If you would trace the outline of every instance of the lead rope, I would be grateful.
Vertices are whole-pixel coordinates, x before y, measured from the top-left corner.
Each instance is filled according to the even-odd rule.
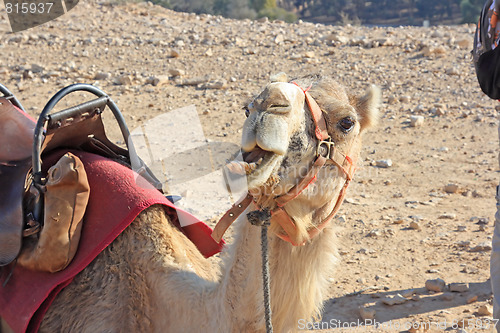
[[[270,296],[270,276],[268,242],[268,226],[270,225],[271,213],[267,208],[262,210],[252,211],[247,214],[248,221],[255,226],[261,226],[261,244],[262,266],[263,287],[264,305],[265,314],[266,332],[269,333],[273,333],[272,320],[272,314]]]
[[[265,312],[266,330],[267,333],[273,333],[272,320],[271,322],[272,313],[270,299],[270,283],[269,264],[268,241],[267,233],[270,222],[267,221],[263,223],[261,231],[261,243],[262,265],[263,287]]]

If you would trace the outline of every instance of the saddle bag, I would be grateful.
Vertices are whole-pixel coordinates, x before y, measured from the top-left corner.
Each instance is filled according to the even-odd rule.
[[[62,89],[52,97],[42,111],[36,124],[24,111],[21,104],[4,86],[0,85],[0,90],[4,95],[0,100],[0,174],[0,266],[5,266],[17,259],[17,263],[29,269],[54,272],[64,269],[71,261],[76,252],[90,189],[82,162],[74,154],[66,153],[53,165],[45,165],[53,153],[63,151],[80,150],[110,158],[128,166],[133,169],[161,191],[162,185],[137,155],[130,139],[130,134],[120,111],[110,97],[94,86],[85,84],[75,84]],[[111,110],[119,125],[127,149],[115,145],[106,136],[101,114],[107,109]],[[85,92],[94,94],[97,98],[55,113],[50,114],[58,102],[67,95],[75,92]]]
[[[83,163],[78,157],[70,153],[67,153],[61,157],[57,163],[48,170],[47,181],[45,186],[44,201],[44,227],[42,232],[26,237],[20,254],[17,261],[19,265],[29,269],[42,271],[55,272],[62,270],[70,263],[76,253],[80,237],[83,219],[88,202],[90,189]]]

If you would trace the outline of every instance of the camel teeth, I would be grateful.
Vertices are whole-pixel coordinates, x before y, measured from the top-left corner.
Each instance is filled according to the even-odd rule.
[[[253,162],[249,164],[247,162],[247,166],[245,166],[245,170],[247,174],[249,174],[256,169],[258,165],[254,162]]]
[[[249,163],[242,161],[235,161],[229,162],[226,166],[229,171],[234,174],[243,175],[247,175],[254,171],[259,166],[262,161],[262,158],[258,160],[260,161]]]
[[[231,173],[241,175],[245,175],[247,171],[248,165],[248,163],[244,162],[232,161],[226,165],[227,168]]]
[[[263,159],[262,157],[256,162],[255,163],[256,165],[260,165],[262,163]]]

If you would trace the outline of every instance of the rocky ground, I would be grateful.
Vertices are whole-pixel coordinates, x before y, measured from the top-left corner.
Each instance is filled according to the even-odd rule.
[[[56,20],[20,33],[11,34],[4,11],[0,11],[0,82],[15,92],[30,114],[36,116],[51,96],[62,87],[77,82],[92,83],[106,91],[120,107],[130,128],[143,128],[168,111],[194,104],[205,138],[222,146],[233,147],[238,144],[244,117],[241,106],[267,83],[270,74],[285,70],[291,78],[309,75],[333,76],[351,91],[361,94],[370,84],[377,84],[383,91],[382,117],[378,128],[365,136],[363,161],[337,220],[341,256],[337,275],[333,276],[322,324],[303,323],[303,328],[356,332],[405,331],[411,323],[431,326],[429,332],[454,331],[469,332],[492,331],[485,327],[490,319],[489,257],[495,210],[494,194],[498,179],[497,103],[488,99],[479,90],[470,56],[474,27],[467,25],[424,28],[416,27],[381,28],[325,26],[302,22],[294,24],[267,21],[231,20],[213,16],[176,13],[147,3],[116,5],[93,1],[80,1],[76,8]],[[357,322],[363,318],[373,318],[384,327],[335,328]],[[184,191],[186,198],[196,196],[192,192]]]

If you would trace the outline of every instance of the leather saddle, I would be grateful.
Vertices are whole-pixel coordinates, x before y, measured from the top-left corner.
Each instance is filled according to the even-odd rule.
[[[35,126],[35,122],[29,118],[26,114],[15,106],[6,98],[2,97],[0,100],[0,265],[5,265],[11,262],[17,255],[21,248],[23,221],[23,210],[22,206],[23,196],[25,191],[26,177],[31,166],[31,156],[33,141],[33,133]]]
[[[0,266],[4,266],[12,262],[19,255],[24,237],[38,233],[43,225],[42,203],[44,174],[41,167],[43,160],[51,151],[63,149],[77,149],[107,157],[129,166],[134,165],[135,170],[161,191],[161,184],[135,153],[128,130],[117,107],[105,93],[90,85],[78,84],[63,89],[51,99],[42,112],[37,123],[18,107],[11,103],[12,98],[4,97],[0,99]],[[101,116],[106,106],[110,108],[118,121],[128,149],[117,146],[107,138]],[[86,91],[96,94],[98,98],[49,115],[50,111],[61,98],[74,91]],[[44,165],[43,170],[47,170],[49,166]]]

